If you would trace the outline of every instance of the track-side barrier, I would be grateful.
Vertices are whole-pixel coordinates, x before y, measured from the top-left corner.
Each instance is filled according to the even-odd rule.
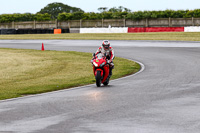
[[[147,29],[146,27],[146,32],[184,32],[184,27],[148,27]]]
[[[128,33],[133,33],[142,32],[146,32],[146,28],[144,27],[129,27],[128,29]]]
[[[184,27],[132,27],[128,28],[128,33],[143,32],[184,32]]]
[[[62,30],[60,29],[54,29],[54,34],[61,34],[62,32]]]
[[[80,28],[80,33],[127,33],[128,29],[129,28],[126,27],[122,28]]]
[[[125,27],[119,28],[115,27],[111,28],[78,28],[54,29],[0,29],[0,35],[2,34],[6,35],[4,34],[53,34],[70,33],[130,33],[147,32],[200,32],[200,26],[192,26],[188,27]]]
[[[0,35],[2,34],[6,35],[4,34],[53,34],[54,33],[54,29],[0,29]],[[59,32],[62,33],[69,33],[69,31],[70,33],[69,28],[65,28],[67,29],[59,29]]]
[[[0,34],[4,35],[7,34],[16,34],[16,30],[14,29],[1,29]]]
[[[192,26],[190,27],[186,27],[184,28],[184,32],[200,32],[200,27],[198,26]]]

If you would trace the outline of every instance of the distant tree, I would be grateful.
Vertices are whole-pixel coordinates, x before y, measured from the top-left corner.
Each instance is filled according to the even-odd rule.
[[[33,20],[40,21],[45,21],[54,20],[56,17],[59,21],[76,20],[81,20],[79,19],[86,20],[106,19],[128,19],[137,20],[148,19],[167,18],[190,18],[192,17],[196,18],[200,18],[200,9],[190,10],[176,10],[178,11],[167,9],[168,10],[152,11],[140,11],[132,12],[128,9],[124,7],[121,6],[117,8],[115,7],[109,9],[109,10],[105,7],[100,7],[99,10],[101,13],[90,12],[86,13],[81,10],[77,8],[78,11],[66,8],[60,7],[62,6],[57,6],[57,9],[56,7],[49,9],[49,12],[51,11],[52,14],[49,13],[40,13],[35,14],[27,13],[22,14],[18,13],[10,14],[1,14],[0,17],[0,23],[16,22],[27,21],[35,21]],[[51,15],[58,10],[63,13],[61,13],[60,12],[58,16],[51,17],[53,16]],[[65,10],[65,11],[62,10],[66,9]]]
[[[114,13],[119,11],[118,10],[116,7],[112,7],[114,8],[110,8],[109,11],[110,12]]]
[[[97,9],[101,12],[106,12],[108,8],[106,7],[100,7]]]
[[[123,6],[119,6],[118,10],[119,8],[119,12],[122,12],[124,8]]]
[[[127,12],[131,12],[131,10],[127,8],[124,8],[124,11]]]
[[[38,13],[42,14],[47,13],[51,15],[52,19],[56,19],[57,18],[59,13],[64,13],[62,12],[69,13],[80,12],[78,11],[85,12],[79,8],[69,6],[62,3],[60,3],[54,2],[56,3],[51,3],[49,4],[38,12]]]
[[[115,13],[116,12],[131,12],[131,10],[122,6],[117,7],[119,8],[114,7],[109,9],[109,12]]]

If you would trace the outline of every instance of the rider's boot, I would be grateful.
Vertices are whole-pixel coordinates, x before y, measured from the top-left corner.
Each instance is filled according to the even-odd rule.
[[[109,75],[109,79],[112,75],[112,70],[114,67],[114,65],[110,66]]]
[[[110,78],[112,75],[112,67],[110,67],[109,74]]]

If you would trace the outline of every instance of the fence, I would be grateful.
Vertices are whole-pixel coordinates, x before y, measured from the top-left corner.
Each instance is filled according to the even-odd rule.
[[[176,27],[195,26],[200,26],[200,18],[162,18],[158,19],[146,19],[138,21],[122,19],[116,19],[88,20],[73,20],[61,22],[56,20],[54,21],[47,21],[41,22],[37,21],[19,22],[4,23],[0,23],[0,29],[44,29],[63,28],[90,28],[94,27],[99,28],[111,26],[114,27]]]

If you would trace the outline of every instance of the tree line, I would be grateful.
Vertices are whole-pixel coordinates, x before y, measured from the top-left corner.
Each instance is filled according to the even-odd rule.
[[[200,9],[196,9],[194,10],[176,10],[178,11],[173,10],[157,11],[140,11],[134,12],[120,11],[114,12],[108,11],[104,11],[100,13],[95,13],[93,12],[91,13],[77,12],[73,14],[69,13],[60,13],[58,16],[58,20],[62,21],[69,20],[77,20],[81,19],[86,20],[105,19],[127,19],[136,20],[149,19],[166,18],[190,18],[194,17],[195,18],[199,18],[200,16]],[[78,15],[75,15],[76,14]],[[75,16],[77,17],[74,17]]]
[[[56,19],[60,21],[75,20],[81,20],[79,19],[86,20],[107,19],[127,19],[136,20],[147,19],[168,18],[189,18],[193,17],[196,18],[200,17],[200,9],[190,10],[174,10],[154,11],[141,11],[131,12],[131,10],[127,8],[121,6],[117,8],[118,7],[114,7],[109,9],[105,7],[101,7],[97,9],[101,12],[100,13],[90,12],[84,12],[81,8],[71,7],[62,3],[52,3],[50,4],[49,4],[45,7],[35,14],[27,13],[21,14],[17,13],[13,14],[4,14],[0,15],[0,23],[12,22],[29,21],[47,21],[54,20]]]

